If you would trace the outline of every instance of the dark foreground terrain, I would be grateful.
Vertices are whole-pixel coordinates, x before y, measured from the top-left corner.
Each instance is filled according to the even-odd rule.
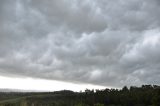
[[[125,87],[119,90],[118,89],[114,89],[94,90],[90,90],[86,89],[85,92],[75,92],[67,90],[52,92],[42,92],[38,93],[34,92],[27,93],[21,92],[1,92],[0,95],[0,106],[160,106],[160,86],[154,85],[143,85],[140,87],[133,87],[133,86],[129,88]]]

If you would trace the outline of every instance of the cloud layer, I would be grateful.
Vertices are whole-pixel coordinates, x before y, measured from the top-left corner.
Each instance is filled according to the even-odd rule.
[[[4,0],[0,2],[0,74],[4,76],[28,77],[48,79],[58,80],[71,82],[88,83],[107,86],[120,87],[124,85],[156,84],[160,83],[159,77],[160,77],[160,21],[160,4],[159,0],[111,0],[113,1],[105,0],[100,1],[96,0],[72,0],[68,1],[64,0]]]

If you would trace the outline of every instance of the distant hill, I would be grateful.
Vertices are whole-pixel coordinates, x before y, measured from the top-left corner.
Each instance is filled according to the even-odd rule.
[[[48,91],[35,90],[28,90],[16,89],[12,89],[4,88],[0,88],[0,92],[46,92]]]

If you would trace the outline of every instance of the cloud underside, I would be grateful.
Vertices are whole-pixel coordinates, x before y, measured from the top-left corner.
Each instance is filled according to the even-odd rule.
[[[159,0],[116,0],[108,1],[104,0],[100,1],[96,0],[72,0],[68,1],[64,0],[4,0],[0,2],[0,75],[15,77],[28,77],[48,79],[58,80],[72,82],[87,83],[107,86],[120,87],[124,85],[156,84],[160,83],[159,77],[160,77],[160,21],[160,4]]]

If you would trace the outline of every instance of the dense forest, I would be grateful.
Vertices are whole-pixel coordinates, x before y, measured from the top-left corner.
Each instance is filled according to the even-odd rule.
[[[1,92],[0,95],[0,106],[160,106],[160,86],[154,85],[143,85],[140,87],[132,86],[128,88],[126,86],[121,89],[108,89],[108,88],[101,90],[91,90],[87,89],[83,92],[75,92],[67,90],[51,92],[32,92],[28,93],[22,92]]]

